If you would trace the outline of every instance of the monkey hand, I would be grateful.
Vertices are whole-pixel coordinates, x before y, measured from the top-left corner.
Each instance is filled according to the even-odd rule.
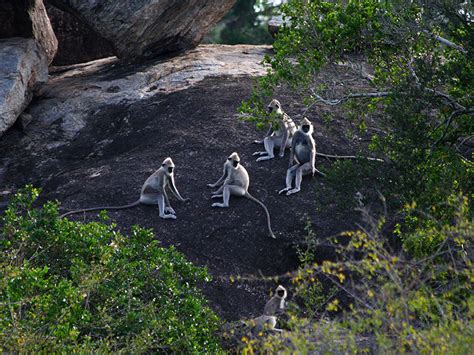
[[[284,151],[280,153],[279,156],[281,158],[285,157],[284,156]]]
[[[176,213],[174,209],[170,206],[166,207],[165,208],[165,213],[169,213],[175,215]]]
[[[211,184],[208,184],[205,186],[213,188],[217,185],[213,184],[209,183]]]

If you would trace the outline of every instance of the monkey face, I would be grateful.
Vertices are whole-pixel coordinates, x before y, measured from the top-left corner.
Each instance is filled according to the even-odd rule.
[[[163,166],[162,167],[168,175],[171,175],[173,172],[175,165],[172,160],[172,159],[168,157],[163,162],[161,166]]]
[[[276,296],[278,296],[280,298],[286,298],[287,294],[287,292],[285,288],[281,285],[280,285],[276,288],[275,292]]]
[[[236,168],[238,165],[239,163],[240,162],[230,157],[227,159],[227,163],[231,165],[232,167]]]
[[[267,107],[268,112],[271,113],[274,111],[279,111],[281,108],[281,106],[279,102],[280,101],[273,99]]]
[[[240,161],[240,159],[239,155],[235,152],[233,152],[228,158],[226,162],[226,164],[228,164],[234,168],[234,169],[237,168],[238,165]]]
[[[302,129],[304,133],[308,133],[310,129],[310,125],[304,125],[303,124]]]

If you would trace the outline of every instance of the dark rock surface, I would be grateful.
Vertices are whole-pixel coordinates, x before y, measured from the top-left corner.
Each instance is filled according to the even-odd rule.
[[[113,45],[116,54],[119,58],[133,60],[143,59],[155,57],[161,54],[175,52],[195,47],[212,26],[231,8],[236,0],[194,0],[186,1],[164,0],[159,1],[145,0],[118,0],[105,2],[76,0],[49,0],[49,2],[57,7],[69,12],[90,26],[94,31]]]
[[[47,14],[42,0],[0,0],[0,39],[15,37],[33,38],[45,52],[48,64],[52,62],[57,50],[58,43]],[[0,61],[0,66],[3,64]]]
[[[334,192],[329,189],[321,177],[303,179],[301,193],[288,197],[276,194],[284,185],[288,156],[257,164],[251,153],[262,148],[250,142],[265,135],[236,117],[236,108],[250,95],[254,77],[266,72],[259,63],[269,48],[246,46],[200,46],[185,56],[139,65],[125,65],[109,59],[70,68],[58,68],[25,113],[34,117],[33,121],[23,129],[16,127],[5,134],[0,141],[0,211],[15,191],[28,183],[42,188],[41,202],[56,199],[61,202],[61,211],[101,205],[119,205],[135,201],[146,178],[159,167],[164,157],[171,156],[176,164],[176,185],[183,196],[191,198],[189,203],[180,203],[171,198],[171,204],[177,213],[177,221],[159,219],[157,207],[139,206],[128,210],[110,211],[109,215],[125,233],[135,224],[153,229],[163,245],[174,245],[197,265],[207,266],[215,281],[203,286],[213,308],[228,321],[259,315],[275,282],[263,281],[261,276],[284,276],[277,282],[288,286],[291,299],[291,285],[284,275],[298,266],[295,248],[306,235],[305,228],[309,220],[317,236],[325,237],[353,227],[354,217],[343,213],[334,202]],[[265,214],[259,205],[242,198],[232,198],[229,209],[212,209],[211,190],[205,186],[219,178],[224,160],[232,151],[237,151],[250,175],[250,192],[268,205],[277,239],[267,237]],[[316,107],[305,113],[315,124],[315,137],[320,150],[327,153],[353,152],[359,138],[354,133],[349,139],[342,134],[344,121],[337,109],[329,107],[333,119],[328,127],[321,116],[323,109]],[[277,98],[284,104],[285,110],[297,121],[302,118],[304,109],[293,91],[282,88]],[[70,219],[90,221],[96,219],[95,213],[76,215]],[[230,276],[251,275],[251,280],[231,282]],[[328,167],[330,163],[317,158],[318,168]],[[318,258],[328,258],[328,252],[324,250]]]
[[[39,85],[46,82],[48,78],[48,59],[45,53],[34,39],[16,37],[8,39],[0,39],[0,136],[9,128],[14,124],[17,118],[28,105],[32,99],[33,93]]]
[[[52,64],[58,66],[87,62],[97,59],[114,56],[114,52],[113,47],[110,42],[103,38],[95,32],[84,22],[70,14],[50,4],[48,0],[43,0],[52,26],[58,40],[58,50]]]

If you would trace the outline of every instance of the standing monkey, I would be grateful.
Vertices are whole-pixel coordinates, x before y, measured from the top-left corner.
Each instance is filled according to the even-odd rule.
[[[313,126],[309,120],[305,117],[302,121],[301,125],[298,130],[294,135],[292,141],[289,164],[289,167],[287,171],[286,182],[286,187],[279,192],[279,195],[286,191],[286,195],[290,195],[300,191],[301,187],[302,176],[311,174],[314,175],[315,171],[324,176],[325,175],[315,168],[316,146],[315,142],[312,136],[313,130]],[[295,179],[295,187],[292,188],[293,179]]]
[[[179,201],[184,202],[190,199],[185,199],[181,196],[176,188],[174,180],[174,171],[175,165],[171,158],[167,157],[163,162],[160,168],[147,178],[142,187],[140,197],[138,200],[131,204],[120,206],[116,206],[96,207],[77,210],[68,212],[59,217],[62,218],[73,214],[98,210],[116,210],[129,208],[137,206],[140,204],[151,205],[158,205],[160,218],[167,219],[176,219],[176,213],[170,204],[166,190],[167,186]]]
[[[255,156],[260,156],[257,160],[258,162],[273,159],[274,157],[274,147],[279,148],[279,156],[283,158],[285,149],[290,147],[292,138],[297,129],[295,124],[291,118],[281,109],[281,105],[279,101],[274,98],[267,107],[269,113],[275,112],[281,119],[277,130],[273,130],[273,126],[271,122],[268,132],[262,141],[257,140],[253,142],[259,144],[264,143],[265,151],[259,151],[252,154]]]
[[[216,183],[206,185],[210,187],[215,187],[222,185],[219,189],[213,192],[211,198],[218,198],[223,197],[223,203],[213,203],[211,207],[220,207],[225,208],[229,207],[229,200],[231,195],[242,196],[247,198],[259,204],[265,211],[267,218],[267,224],[269,233],[272,238],[276,238],[271,228],[270,215],[266,206],[260,201],[254,197],[248,192],[249,180],[249,176],[247,171],[240,163],[240,156],[235,152],[229,156],[224,164],[223,170],[223,174]]]

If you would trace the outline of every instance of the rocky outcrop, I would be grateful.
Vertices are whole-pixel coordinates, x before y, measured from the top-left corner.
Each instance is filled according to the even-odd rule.
[[[13,125],[15,121],[20,114],[28,105],[32,98],[33,92],[39,84],[46,82],[48,78],[48,58],[43,50],[34,39],[29,39],[16,37],[9,39],[0,39],[0,135]]]
[[[58,43],[47,14],[42,0],[0,0],[0,38],[10,38],[14,37],[33,38],[45,53],[49,65],[52,62],[57,50]],[[3,62],[0,62],[1,67]]]
[[[191,0],[187,1],[165,0],[156,1],[152,0],[118,0],[105,2],[76,0],[49,0],[50,3],[61,9],[69,12],[88,24],[95,32],[107,40],[113,45],[116,55],[120,58],[131,60],[148,59],[161,54],[179,51],[195,47],[207,32],[232,6],[236,0]]]
[[[157,94],[166,94],[185,89],[208,77],[224,76],[228,75],[235,76],[245,75],[252,76],[264,75],[267,69],[260,63],[264,55],[270,51],[271,46],[229,46],[201,45],[195,49],[164,61],[150,62],[146,64],[125,64],[114,57],[66,67],[53,68],[49,82],[38,91],[39,97],[47,97],[47,100],[38,100],[26,110],[35,120],[27,127],[28,139],[35,137],[36,144],[35,149],[40,150],[45,145],[57,147],[68,143],[102,107],[113,105],[129,105],[152,97]]]
[[[76,17],[50,4],[48,0],[43,0],[54,31],[58,40],[58,50],[52,64],[57,66],[61,66],[87,62],[98,59],[107,57],[114,56],[114,49],[110,42],[101,37],[82,21]]]

